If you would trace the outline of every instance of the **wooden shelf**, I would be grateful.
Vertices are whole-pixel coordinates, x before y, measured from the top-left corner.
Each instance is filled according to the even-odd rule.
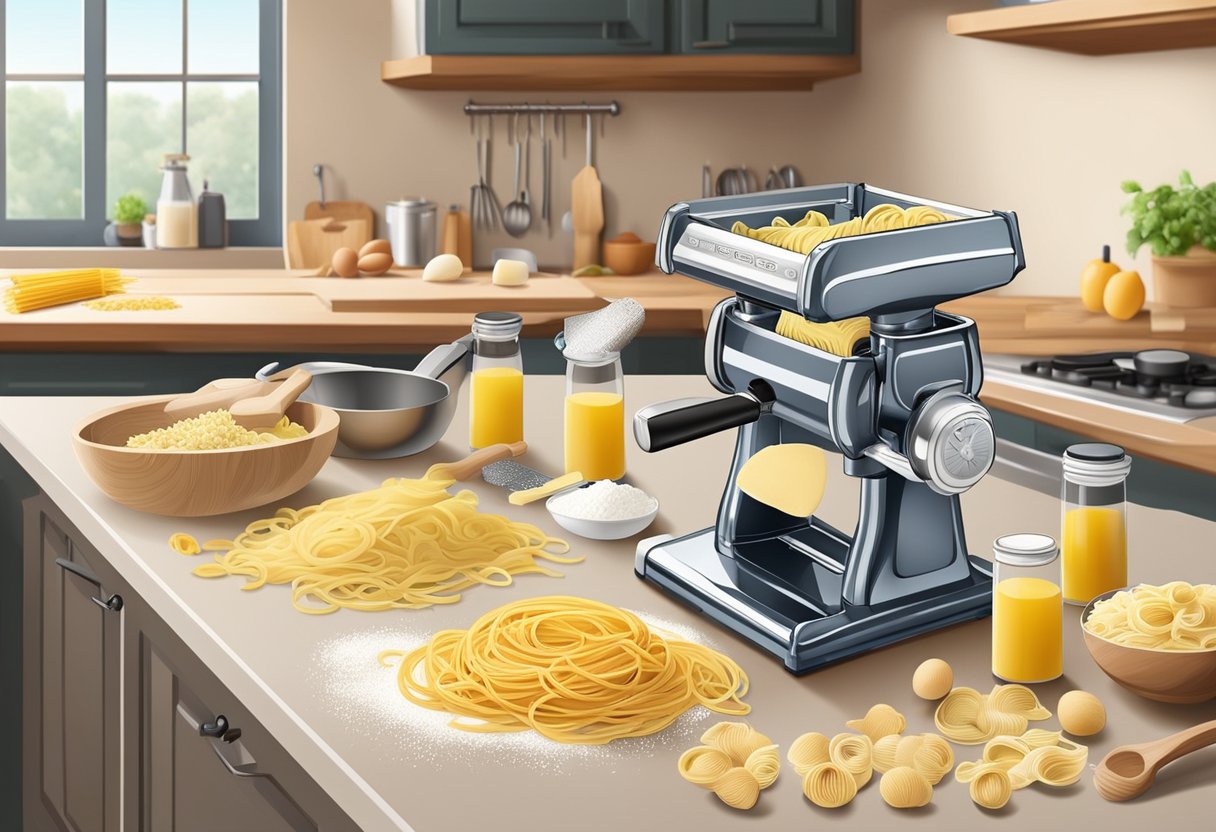
[[[1216,46],[1216,0],[1056,0],[1040,4],[1000,8],[952,15],[947,18],[947,30],[950,34],[1045,48],[1087,55],[1104,55]]]
[[[472,56],[438,55],[383,61],[380,75],[385,82],[413,89],[445,90],[596,91],[665,90],[709,91],[810,90],[816,82],[860,72],[860,58],[857,54],[844,56],[766,55],[642,55],[618,56]]]

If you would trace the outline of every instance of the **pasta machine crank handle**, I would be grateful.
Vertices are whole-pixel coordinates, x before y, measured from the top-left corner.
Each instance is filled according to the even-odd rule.
[[[663,450],[731,428],[736,428],[756,421],[761,414],[770,410],[776,395],[769,383],[756,378],[745,391],[717,399],[684,399],[661,403],[642,408],[634,415],[634,434],[639,447],[647,453]]]

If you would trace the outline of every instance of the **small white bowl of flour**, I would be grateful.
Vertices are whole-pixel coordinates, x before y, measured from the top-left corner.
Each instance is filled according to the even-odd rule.
[[[579,488],[574,488],[554,495],[546,501],[546,507],[557,523],[566,530],[584,538],[600,540],[615,540],[627,538],[642,532],[653,522],[659,511],[658,499],[631,485],[602,480]]]

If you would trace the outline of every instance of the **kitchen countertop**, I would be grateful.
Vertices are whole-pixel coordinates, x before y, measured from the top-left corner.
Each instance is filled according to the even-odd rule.
[[[423,352],[467,333],[473,311],[335,311],[328,306],[328,295],[374,288],[379,278],[362,278],[356,281],[316,277],[306,270],[123,269],[123,274],[139,279],[128,291],[173,297],[183,305],[181,309],[131,312],[98,312],[69,305],[16,315],[0,310],[0,351],[93,351],[234,352],[252,351]],[[573,279],[590,292],[571,309],[555,308],[524,313],[524,337],[551,337],[561,329],[561,320],[599,304],[597,300],[633,296],[647,309],[645,335],[702,335],[709,311],[727,292],[682,276],[652,272],[644,275]]]
[[[876,652],[803,677],[793,677],[774,659],[712,625],[633,576],[634,542],[573,542],[586,562],[562,568],[564,579],[522,575],[510,588],[475,587],[458,604],[426,610],[305,616],[292,610],[286,586],[240,593],[240,579],[201,580],[189,573],[198,560],[182,558],[166,546],[170,533],[184,530],[201,539],[230,536],[269,509],[207,519],[175,520],[136,513],[110,502],[90,483],[72,455],[69,432],[86,414],[118,401],[98,398],[0,398],[0,441],[123,577],[362,829],[545,829],[571,826],[591,830],[675,827],[730,831],[758,821],[781,830],[816,824],[847,824],[855,828],[891,828],[897,813],[881,802],[875,779],[846,810],[828,812],[809,806],[788,766],[752,813],[737,813],[677,777],[674,761],[717,716],[695,713],[653,738],[595,748],[556,746],[529,735],[470,736],[445,728],[397,698],[393,672],[374,667],[380,647],[405,646],[439,629],[465,626],[491,607],[544,593],[585,595],[633,609],[697,634],[738,661],[752,678],[750,722],[784,747],[805,730],[834,734],[876,702],[887,702],[907,714],[910,732],[933,730],[932,705],[914,698],[909,683],[916,664],[930,656],[944,657],[954,665],[956,683],[986,689],[994,682],[989,673],[989,622],[970,622]],[[1139,831],[1170,817],[1203,817],[1216,797],[1215,749],[1206,749],[1164,770],[1150,795],[1132,804],[1108,804],[1097,796],[1088,777],[1063,792],[1036,786],[1016,793],[1006,810],[989,814],[974,808],[963,785],[944,779],[928,808],[901,814],[900,824],[925,830],[995,828],[1015,817],[1019,826]],[[725,433],[651,456],[628,443],[629,479],[661,499],[661,515],[647,534],[690,531],[711,524],[729,464],[733,436]],[[1173,706],[1141,700],[1110,682],[1090,660],[1081,642],[1076,608],[1066,608],[1066,676],[1036,689],[1052,711],[1060,694],[1075,686],[1094,692],[1107,704],[1108,728],[1090,742],[1092,764],[1116,745],[1150,740],[1216,716],[1216,704]],[[1212,580],[1210,544],[1216,525],[1188,515],[1131,506],[1129,523],[1132,581]],[[991,539],[1011,531],[1057,532],[1059,503],[1050,497],[990,476],[962,498],[971,551],[987,556]],[[373,486],[389,476],[419,475],[433,462],[465,453],[465,412],[462,405],[444,442],[424,455],[404,460],[365,462],[331,459],[314,482],[284,503],[297,506]],[[534,444],[524,462],[542,470],[557,471],[561,452],[561,377],[528,378],[526,432]],[[644,376],[627,379],[627,410],[668,398],[711,394],[704,378]],[[834,464],[820,517],[843,528],[853,528],[858,487]],[[503,493],[476,480],[468,483],[488,509],[558,531],[540,504],[511,509]],[[957,759],[976,759],[980,748],[955,746]]]

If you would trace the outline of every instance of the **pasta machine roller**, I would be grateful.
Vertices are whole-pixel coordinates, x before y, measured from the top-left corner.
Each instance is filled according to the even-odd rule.
[[[736,292],[713,310],[705,340],[706,376],[725,398],[668,402],[644,408],[634,416],[634,435],[644,451],[655,451],[730,428],[739,428],[732,468],[714,527],[677,538],[662,536],[640,542],[634,568],[638,575],[776,655],[794,672],[803,672],[940,627],[990,614],[992,589],[989,562],[967,553],[959,496],[982,478],[995,460],[995,438],[990,414],[977,399],[983,377],[975,322],[936,309],[937,304],[1007,284],[1025,266],[1015,214],[977,211],[851,183],[697,200],[670,207],[659,230],[657,266]],[[850,536],[815,517],[789,516],[742,493],[734,482],[743,464],[762,447],[785,442],[809,443],[841,454],[845,473],[861,479],[857,530]],[[815,208],[836,224],[883,204],[933,207],[950,217],[947,222],[830,240],[803,255],[729,231],[735,221],[762,227],[779,215],[792,224]],[[819,324],[862,315],[870,318],[870,348],[842,357],[776,334],[775,325],[783,309]]]

